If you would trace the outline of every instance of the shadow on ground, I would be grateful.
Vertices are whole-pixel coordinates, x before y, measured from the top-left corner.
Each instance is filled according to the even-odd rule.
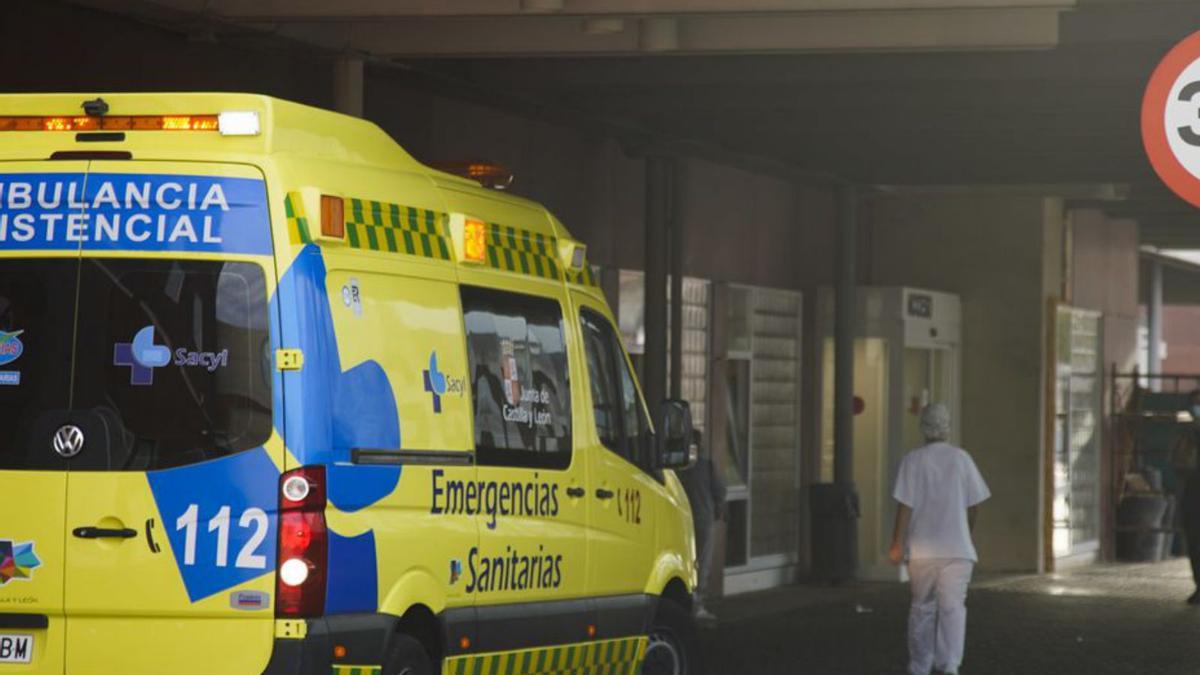
[[[1100,565],[1062,574],[983,579],[973,585],[968,602],[968,637],[962,675],[1027,674],[1200,674],[1200,608],[1186,606],[1184,599],[1193,589],[1185,560],[1153,565]],[[907,586],[897,584],[858,584],[836,588],[799,586],[731,598],[713,605],[721,623],[702,631],[705,672],[715,675],[786,673],[904,674],[906,661]]]

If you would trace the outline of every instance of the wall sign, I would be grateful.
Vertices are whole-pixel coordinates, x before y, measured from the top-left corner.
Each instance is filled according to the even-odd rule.
[[[907,297],[907,305],[906,312],[907,316],[916,318],[931,319],[933,314],[933,297],[926,294],[910,293]]]

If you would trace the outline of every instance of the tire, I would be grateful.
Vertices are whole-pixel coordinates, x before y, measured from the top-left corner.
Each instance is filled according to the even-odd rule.
[[[393,636],[382,671],[384,675],[433,675],[434,671],[431,659],[420,642],[409,635],[399,633]]]
[[[642,675],[697,675],[701,672],[699,654],[699,642],[695,622],[690,612],[679,604],[666,598],[661,598],[657,612],[649,632],[649,640],[643,661]]]

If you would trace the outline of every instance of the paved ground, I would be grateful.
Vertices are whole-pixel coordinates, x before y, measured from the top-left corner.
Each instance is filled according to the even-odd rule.
[[[1095,566],[1063,574],[983,579],[973,585],[969,599],[968,637],[963,675],[1035,673],[1097,674],[1200,674],[1200,610],[1182,602],[1192,589],[1189,572],[1184,560],[1156,565]],[[836,588],[801,586],[732,598],[713,606],[721,619],[718,625],[701,632],[707,672],[716,675],[792,673],[904,674],[906,659],[905,628],[908,601],[907,586],[896,584],[859,584]]]

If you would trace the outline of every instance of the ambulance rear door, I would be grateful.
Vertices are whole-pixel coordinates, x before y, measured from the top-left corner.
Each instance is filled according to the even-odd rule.
[[[70,422],[83,438],[72,457],[49,457],[66,467],[65,568],[66,666],[70,673],[259,673],[268,664],[273,644],[278,488],[284,450],[273,416],[277,375],[272,363],[278,316],[270,308],[276,278],[266,184],[260,169],[244,165],[171,162],[93,161],[86,177],[85,216],[68,229],[80,246],[70,401]]]

